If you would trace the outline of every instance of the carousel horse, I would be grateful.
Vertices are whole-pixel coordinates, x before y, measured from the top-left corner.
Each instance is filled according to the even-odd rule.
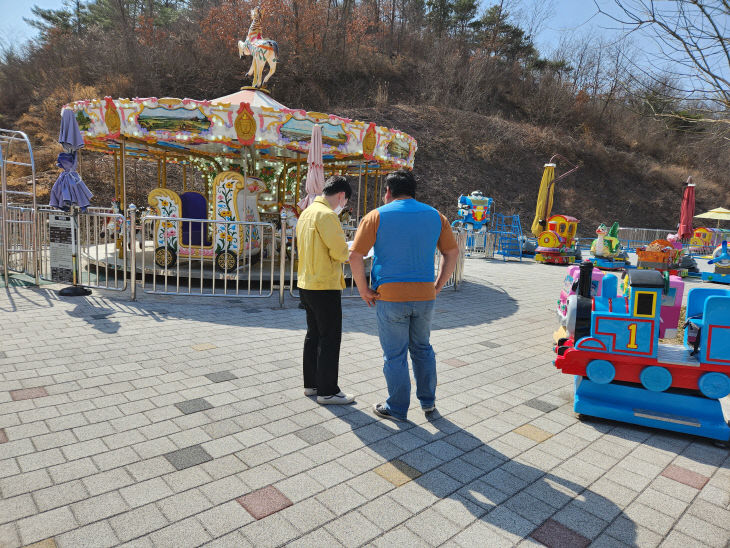
[[[253,87],[258,88],[262,87],[270,78],[275,73],[278,60],[278,46],[276,42],[272,40],[262,38],[261,29],[261,12],[258,7],[254,7],[251,11],[252,20],[245,41],[238,40],[239,59],[248,54],[252,56],[252,63],[247,75],[253,77]],[[262,82],[263,71],[266,63],[268,63],[269,71]]]

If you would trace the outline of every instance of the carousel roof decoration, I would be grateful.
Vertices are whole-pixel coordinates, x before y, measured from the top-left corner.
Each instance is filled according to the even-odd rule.
[[[251,54],[254,59],[249,75],[253,75],[256,87],[244,88],[233,94],[210,100],[165,98],[97,99],[76,101],[63,106],[74,111],[88,150],[111,152],[118,150],[120,141],[124,137],[126,153],[134,156],[159,157],[164,154],[172,161],[192,156],[239,160],[246,151],[255,148],[260,159],[271,161],[306,161],[313,124],[322,126],[322,149],[324,161],[358,165],[374,164],[383,169],[412,168],[417,147],[416,139],[398,130],[334,115],[289,108],[275,100],[261,87],[275,71],[276,57],[267,52],[279,52],[275,42],[260,38],[260,25],[254,29],[258,15],[252,9],[252,22],[246,42],[239,42],[239,53]],[[264,61],[257,61],[256,48],[265,48],[263,55],[269,64],[269,74],[262,80]]]

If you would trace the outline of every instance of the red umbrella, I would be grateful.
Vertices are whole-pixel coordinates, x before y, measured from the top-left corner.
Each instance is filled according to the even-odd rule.
[[[684,189],[681,207],[680,222],[678,230],[678,236],[682,239],[690,238],[693,233],[693,220],[695,209],[695,186],[690,175]]]

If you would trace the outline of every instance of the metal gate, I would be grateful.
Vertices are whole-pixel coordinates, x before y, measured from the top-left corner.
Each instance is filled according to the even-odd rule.
[[[9,283],[9,271],[25,273],[34,277],[37,285],[39,282],[39,266],[38,244],[36,228],[36,185],[35,168],[32,147],[27,135],[20,131],[0,129],[0,261],[6,287]],[[9,190],[7,179],[9,165],[30,169],[30,190]],[[19,203],[25,198],[28,204]]]
[[[90,288],[124,291],[127,287],[127,258],[129,225],[122,214],[114,214],[110,208],[89,208],[83,212],[71,213],[48,206],[40,206],[36,217],[40,244],[40,278],[51,281],[51,248],[50,220],[53,215],[71,215],[74,225],[74,237],[77,271],[77,284]]]

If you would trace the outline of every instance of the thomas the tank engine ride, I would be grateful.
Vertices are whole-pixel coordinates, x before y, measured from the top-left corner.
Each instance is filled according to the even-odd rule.
[[[569,297],[567,313],[567,336],[557,343],[555,366],[564,373],[575,375],[574,409],[577,413],[703,436],[726,442],[730,441],[730,426],[719,400],[730,394],[730,289],[696,287],[689,290],[686,309],[687,323],[683,345],[663,344],[658,341],[663,292],[667,289],[667,278],[655,270],[634,270],[629,272],[629,280],[624,296],[617,295],[618,279],[614,274],[603,275],[601,296],[591,297],[592,263],[581,263],[577,294]]]

